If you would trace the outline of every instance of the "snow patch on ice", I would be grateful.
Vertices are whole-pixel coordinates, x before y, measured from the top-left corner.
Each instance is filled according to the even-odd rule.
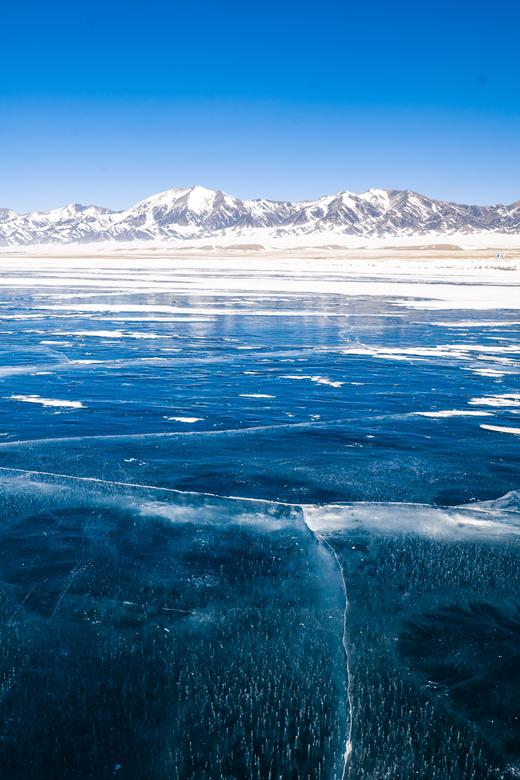
[[[195,417],[175,416],[165,416],[164,419],[177,422],[191,424],[204,420],[204,418]]]
[[[335,381],[323,376],[319,375],[281,375],[280,379],[297,380],[309,380],[315,383],[332,387],[339,388],[346,383],[342,381]]]
[[[119,330],[87,330],[83,331],[76,331],[60,333],[56,335],[74,336],[83,338],[86,337],[91,337],[115,339],[122,339],[126,338],[137,339],[155,339],[164,338],[167,334],[160,335],[160,334],[135,331],[126,332]]]
[[[508,393],[504,394],[500,394],[473,398],[469,400],[469,404],[474,405],[479,405],[504,408],[519,407],[520,405],[520,394],[512,393]]]
[[[27,395],[21,394],[15,394],[10,396],[11,400],[22,402],[37,404],[47,407],[68,408],[75,408],[73,409],[85,408],[84,404],[80,401],[74,401],[59,399],[54,399],[44,398],[40,396],[31,394]]]
[[[276,397],[273,395],[268,394],[252,393],[242,393],[244,394],[240,394],[240,397],[248,398],[267,399],[272,399]]]
[[[510,427],[489,425],[481,424],[481,428],[491,431],[511,434],[520,436],[520,428],[514,428]]]

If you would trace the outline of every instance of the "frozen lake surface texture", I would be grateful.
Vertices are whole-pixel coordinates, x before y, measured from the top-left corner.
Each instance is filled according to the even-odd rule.
[[[475,261],[377,261],[169,258],[130,258],[0,259],[0,536],[0,776],[6,780],[62,780],[120,778],[136,780],[298,780],[520,778],[520,341],[520,274],[512,262],[501,268]]]

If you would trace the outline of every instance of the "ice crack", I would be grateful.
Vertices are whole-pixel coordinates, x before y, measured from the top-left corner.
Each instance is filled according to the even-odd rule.
[[[342,584],[344,599],[343,624],[343,633],[342,640],[345,662],[346,676],[347,680],[346,684],[348,717],[348,724],[345,736],[345,742],[340,779],[344,780],[352,753],[353,700],[352,697],[352,678],[350,666],[350,660],[348,644],[348,610],[349,606],[347,588],[344,572],[341,562],[333,546],[319,533],[315,530],[307,523],[304,506],[301,506],[302,513],[305,524],[314,537],[324,545],[331,553],[338,568]]]

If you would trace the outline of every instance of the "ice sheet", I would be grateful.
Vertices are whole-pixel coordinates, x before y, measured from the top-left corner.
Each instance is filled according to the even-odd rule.
[[[518,445],[519,277],[516,261],[471,260],[383,261],[299,257],[237,259],[194,257],[103,258],[97,251],[90,258],[0,259],[0,317],[4,322],[0,352],[0,459],[2,659],[0,684],[7,709],[0,749],[11,780],[99,777],[212,780],[220,777],[403,778],[506,780],[518,769],[512,704],[501,664],[514,664],[517,641],[518,503],[520,465]],[[476,699],[483,700],[496,726],[477,713]],[[498,690],[504,707],[497,707],[491,690]]]

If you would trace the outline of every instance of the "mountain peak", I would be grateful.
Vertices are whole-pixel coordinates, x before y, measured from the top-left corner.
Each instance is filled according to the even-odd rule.
[[[195,185],[189,189],[186,198],[186,205],[189,210],[195,213],[203,213],[209,211],[213,205],[218,194],[218,191],[207,188],[200,185]]]

